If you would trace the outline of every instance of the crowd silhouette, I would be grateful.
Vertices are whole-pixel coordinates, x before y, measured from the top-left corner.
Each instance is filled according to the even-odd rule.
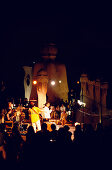
[[[0,161],[1,165],[5,168],[18,169],[27,169],[28,167],[39,169],[40,166],[42,169],[47,168],[51,169],[58,168],[64,168],[64,166],[69,169],[75,167],[79,168],[82,166],[88,168],[90,164],[92,168],[97,165],[102,165],[106,163],[107,157],[109,161],[109,153],[111,153],[112,137],[112,127],[103,128],[101,124],[98,124],[96,129],[94,130],[90,124],[85,124],[82,129],[81,125],[77,125],[74,134],[74,140],[71,139],[72,134],[69,130],[69,126],[66,125],[56,130],[56,125],[54,124],[51,125],[51,131],[47,130],[47,123],[42,123],[41,131],[37,131],[35,134],[33,127],[31,126],[28,127],[26,136],[26,140],[23,139],[18,129],[18,125],[16,123],[13,128],[10,137],[6,131],[5,133],[5,128],[4,124],[0,124]]]

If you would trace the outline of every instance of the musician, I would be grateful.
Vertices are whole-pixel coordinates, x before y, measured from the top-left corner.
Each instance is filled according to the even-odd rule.
[[[62,125],[65,125],[67,116],[66,113],[66,109],[63,103],[60,108],[61,114],[60,120],[62,121]]]
[[[52,111],[50,115],[51,115],[51,118],[56,118],[56,114],[55,107],[54,106],[50,106],[50,108]]]
[[[56,112],[58,116],[57,116],[60,120],[60,113],[61,115],[60,110],[60,108],[58,104],[56,107]]]
[[[8,102],[7,117],[7,120],[10,121],[13,116],[13,104],[10,102]]]
[[[15,120],[16,122],[20,122],[21,112],[21,108],[22,107],[18,106],[15,113],[14,112]]]
[[[47,120],[49,120],[51,117],[50,113],[53,111],[50,109],[49,110],[50,104],[51,103],[46,103],[44,108],[42,109],[43,111],[43,118]]]
[[[36,108],[33,102],[30,103],[31,107],[30,105],[31,108],[29,108],[29,111],[31,115],[31,122],[35,132],[36,134],[36,128],[39,130],[41,130],[40,115],[39,115],[41,112],[41,108],[40,110],[37,106]]]
[[[62,119],[66,111],[66,109],[63,103],[60,108],[61,114],[61,115],[60,119]]]

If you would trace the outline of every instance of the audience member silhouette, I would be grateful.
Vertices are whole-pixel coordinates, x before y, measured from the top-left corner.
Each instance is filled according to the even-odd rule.
[[[74,132],[74,141],[76,144],[80,144],[81,141],[83,136],[83,133],[81,129],[81,125],[76,125],[76,130]]]
[[[50,141],[52,142],[56,142],[57,141],[58,131],[56,129],[56,125],[55,124],[51,124],[51,127],[52,131],[50,133]]]
[[[6,159],[6,155],[5,144],[5,137],[2,124],[0,124],[0,160]]]
[[[45,123],[43,123],[41,127],[42,128],[41,132],[42,136],[42,141],[46,144],[48,144],[50,141],[50,133],[47,129],[47,124]]]
[[[81,125],[77,125],[75,130],[74,133],[74,139],[72,142],[71,138],[72,134],[70,131],[69,126],[65,125],[64,127],[60,127],[59,130],[56,130],[56,125],[52,123],[51,127],[52,131],[50,133],[47,129],[47,123],[43,123],[41,127],[41,131],[34,133],[34,130],[32,126],[29,126],[26,136],[26,142],[24,142],[19,132],[17,124],[14,124],[14,126],[12,130],[12,134],[9,136],[5,131],[5,126],[2,124],[0,124],[0,147],[4,145],[4,150],[6,154],[6,160],[3,161],[7,161],[8,165],[12,164],[11,165],[11,169],[13,166],[15,169],[15,165],[18,165],[18,161],[20,166],[17,167],[21,168],[20,167],[24,169],[30,167],[35,168],[35,166],[38,166],[38,163],[41,164],[41,168],[47,168],[47,166],[49,166],[51,162],[55,165],[56,164],[57,166],[56,168],[60,168],[58,166],[63,166],[63,162],[59,160],[63,158],[66,164],[66,167],[70,168],[73,161],[75,164],[75,168],[77,164],[79,167],[78,160],[82,163],[83,160],[83,163],[87,161],[92,165],[98,163],[99,159],[99,156],[103,161],[105,157],[105,154],[107,158],[109,158],[108,153],[111,153],[112,133],[112,127],[108,126],[110,127],[103,128],[102,124],[97,123],[97,127],[95,131],[92,126],[89,124],[85,124],[82,132]],[[4,158],[2,152],[0,152],[0,164],[2,159]],[[60,163],[58,165],[57,162],[58,162]],[[58,154],[58,158],[57,160],[57,156]]]
[[[68,130],[70,129],[68,125],[66,125],[64,126],[65,134],[65,140],[67,144],[69,144],[73,141],[71,139],[72,133]]]
[[[29,126],[27,130],[26,139],[26,143],[28,144],[32,144],[32,143],[34,139],[35,134],[33,126]]]
[[[16,162],[18,160],[21,153],[21,150],[24,142],[22,138],[18,129],[18,127],[16,123],[12,129],[12,132],[10,137],[11,141],[10,140],[10,145],[11,151],[10,149],[11,155],[9,159],[13,159],[10,161],[14,160]]]

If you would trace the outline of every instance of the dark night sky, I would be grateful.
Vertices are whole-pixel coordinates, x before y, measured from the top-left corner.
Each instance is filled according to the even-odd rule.
[[[92,79],[99,77],[105,80],[112,81],[111,74],[111,68],[112,46],[112,26],[111,21],[112,15],[110,7],[112,7],[108,4],[103,4],[87,3],[83,2],[73,4],[63,3],[58,3],[52,2],[52,4],[42,2],[41,4],[8,4],[2,5],[0,25],[0,55],[1,59],[0,64],[0,80],[5,79],[3,80],[7,81],[11,87],[13,80],[19,78],[20,67],[25,64],[30,64],[34,61],[38,61],[40,54],[39,52],[42,44],[46,42],[52,42],[56,43],[59,52],[58,53],[57,59],[64,62],[67,66],[68,73],[69,79],[74,81],[80,78],[80,74],[84,72],[89,74]]]

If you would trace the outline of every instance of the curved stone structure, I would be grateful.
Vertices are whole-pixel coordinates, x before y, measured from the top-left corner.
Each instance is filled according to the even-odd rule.
[[[32,83],[32,87],[30,96],[30,100],[38,100],[38,103],[39,107],[42,107],[46,100],[46,94],[47,96],[47,100],[51,103],[53,103],[57,101],[58,100],[68,101],[68,88],[67,77],[66,68],[64,64],[62,64],[55,62],[56,55],[57,53],[57,49],[54,44],[50,44],[42,50],[44,51],[40,53],[44,54],[42,55],[43,61],[34,65],[32,75],[32,82],[35,80],[38,82],[35,85]],[[56,82],[55,83],[55,85],[52,85],[52,81]],[[41,103],[39,102],[42,101]]]

